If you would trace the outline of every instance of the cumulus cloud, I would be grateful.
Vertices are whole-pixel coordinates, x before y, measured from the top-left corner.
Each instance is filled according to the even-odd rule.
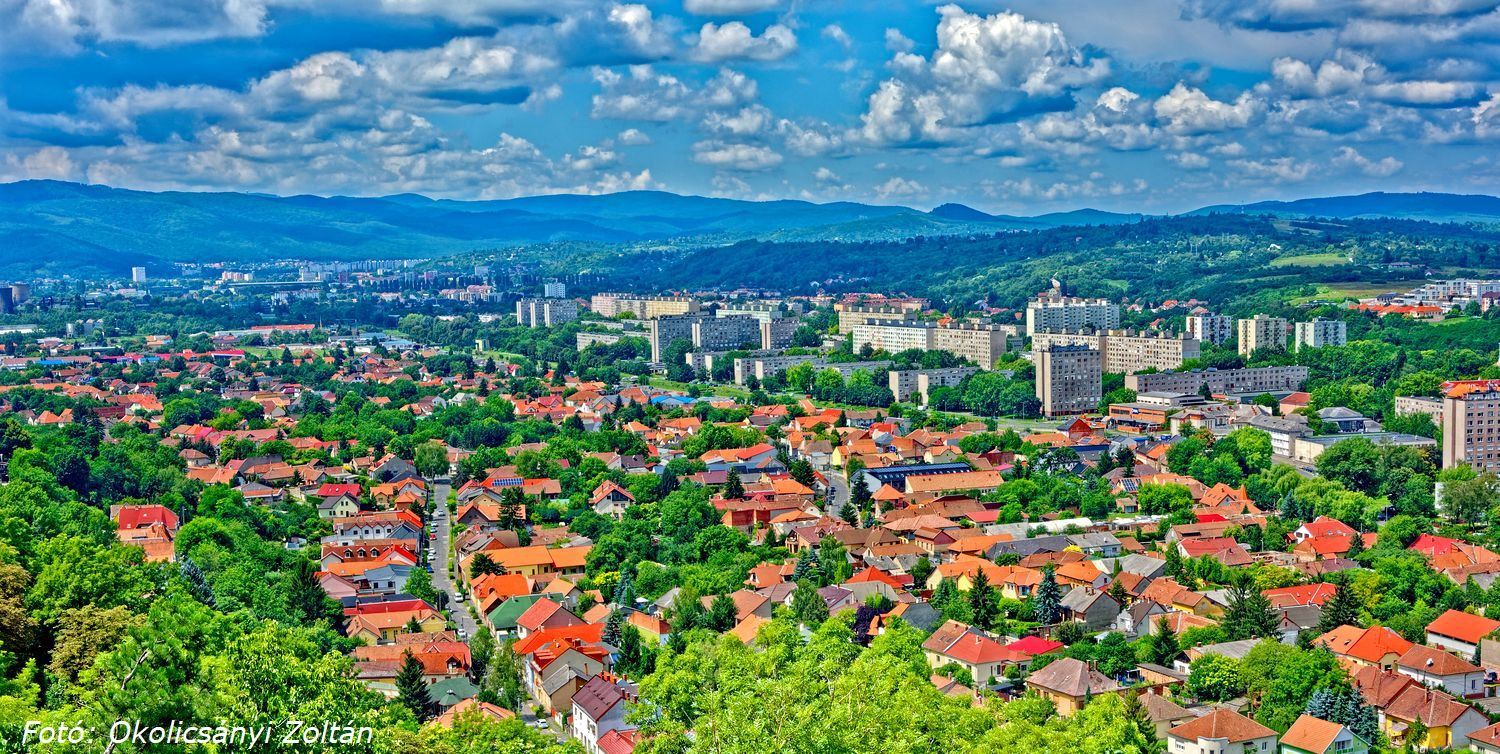
[[[902,198],[926,195],[927,189],[923,184],[914,180],[893,176],[881,184],[875,187],[875,192],[878,197],[885,200],[896,198]]]
[[[1261,111],[1261,103],[1248,92],[1242,93],[1233,103],[1215,100],[1199,89],[1178,83],[1173,89],[1154,102],[1154,113],[1167,131],[1178,134],[1193,135],[1226,131],[1243,128]]]
[[[797,40],[791,29],[780,24],[772,24],[758,37],[742,22],[732,21],[721,25],[710,22],[703,25],[689,54],[693,59],[704,62],[718,62],[741,59],[767,61],[778,60],[796,52]]]
[[[940,8],[936,50],[926,59],[908,52],[897,52],[889,64],[894,76],[881,82],[870,98],[861,120],[860,135],[871,144],[942,142],[954,139],[962,128],[1014,121],[1031,115],[1072,109],[1074,91],[1103,80],[1110,71],[1109,61],[1099,54],[1071,46],[1058,25],[1034,21],[1010,12],[985,16],[971,14],[952,4]]]
[[[77,50],[81,44],[95,42],[120,42],[155,47],[226,38],[256,37],[265,32],[267,24],[267,6],[265,0],[156,0],[152,2],[133,2],[129,0],[9,0],[0,3],[0,45],[14,49],[49,48],[67,51]]]
[[[1298,160],[1289,156],[1278,157],[1258,160],[1239,159],[1230,160],[1227,164],[1239,171],[1254,178],[1269,179],[1285,183],[1303,181],[1311,174],[1315,166],[1312,162]]]
[[[1351,168],[1369,176],[1384,177],[1392,175],[1402,169],[1404,163],[1394,157],[1388,156],[1375,160],[1368,158],[1352,147],[1344,146],[1339,151],[1332,163],[1336,166]]]
[[[616,139],[621,145],[632,146],[647,145],[652,143],[651,137],[647,134],[635,128],[631,128],[623,130],[617,135]]]
[[[727,143],[716,141],[705,141],[695,144],[693,158],[696,162],[715,167],[747,172],[768,170],[781,164],[783,160],[782,155],[767,147],[758,145],[739,143]]]
[[[731,108],[750,102],[755,98],[757,87],[754,81],[735,71],[724,69],[700,87],[694,87],[670,74],[659,72],[649,65],[631,66],[625,74],[612,69],[595,68],[594,78],[601,91],[592,98],[592,117],[662,122],[687,119],[708,110]]]

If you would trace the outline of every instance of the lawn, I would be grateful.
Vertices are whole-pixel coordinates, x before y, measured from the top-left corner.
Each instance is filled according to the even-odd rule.
[[[1337,266],[1347,265],[1351,262],[1345,255],[1335,252],[1320,253],[1281,257],[1272,261],[1269,266],[1274,267],[1299,266],[1304,267]]]
[[[1409,281],[1400,283],[1383,284],[1355,282],[1318,284],[1316,293],[1306,296],[1300,296],[1289,299],[1289,303],[1296,305],[1309,303],[1315,300],[1342,300],[1346,298],[1360,299],[1373,297],[1380,294],[1406,291],[1414,287],[1414,283]]]

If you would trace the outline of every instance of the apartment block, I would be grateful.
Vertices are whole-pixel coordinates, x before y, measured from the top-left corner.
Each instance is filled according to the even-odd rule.
[[[570,299],[552,298],[522,298],[516,303],[516,318],[519,325],[526,327],[547,327],[559,325],[578,319],[579,310],[577,303]]]
[[[856,326],[871,321],[882,322],[912,322],[918,319],[920,311],[894,306],[877,306],[841,303],[834,306],[838,314],[838,328],[840,333],[851,333]]]
[[[908,321],[888,321],[872,319],[852,326],[852,347],[857,352],[867,346],[893,354],[910,349],[926,351],[933,349],[933,335],[936,325],[930,322]]]
[[[852,332],[853,348],[857,351],[867,345],[874,349],[895,353],[909,349],[945,351],[969,360],[984,368],[991,368],[1007,348],[1010,330],[1006,326],[983,323],[956,323],[944,326],[929,322],[881,321],[872,320],[854,326]]]
[[[1255,350],[1264,349],[1285,350],[1287,345],[1287,335],[1290,328],[1288,320],[1269,316],[1264,314],[1259,314],[1251,319],[1241,319],[1237,321],[1238,351],[1242,356],[1250,356]]]
[[[1198,358],[1201,352],[1201,342],[1188,336],[1162,333],[1139,333],[1132,330],[1115,330],[1102,332],[1063,331],[1034,333],[1032,337],[1032,351],[1038,353],[1053,346],[1083,346],[1101,352],[1103,372],[1130,374],[1148,369],[1168,370],[1180,367],[1184,360]]]
[[[1319,317],[1307,322],[1298,322],[1294,324],[1294,334],[1293,338],[1294,350],[1300,350],[1305,347],[1310,348],[1318,348],[1328,346],[1342,346],[1347,344],[1347,327],[1344,321]]]
[[[701,304],[694,298],[682,296],[645,296],[614,293],[601,293],[591,296],[590,309],[602,317],[614,318],[627,313],[641,319],[654,319],[665,316],[675,316],[699,313]]]
[[[791,346],[796,331],[801,324],[800,320],[793,318],[781,318],[759,322],[760,338],[760,345],[762,349],[773,350],[780,350]]]
[[[1500,380],[1447,381],[1440,387],[1443,393],[1442,430],[1442,463],[1445,468],[1468,465],[1480,472],[1500,472]]]
[[[549,280],[544,282],[543,287],[543,295],[547,298],[562,298],[566,296],[566,284],[562,282],[554,280]]]
[[[916,396],[921,405],[927,405],[931,389],[939,387],[952,387],[958,385],[965,378],[980,371],[973,367],[955,367],[944,369],[905,370],[895,370],[888,372],[888,384],[897,401],[907,401]]]
[[[1081,414],[1096,410],[1102,398],[1102,357],[1100,351],[1080,345],[1053,345],[1036,352],[1036,395],[1041,400],[1044,416],[1055,416]]]
[[[985,369],[991,369],[1007,349],[1011,327],[984,323],[969,323],[965,322],[936,327],[932,336],[932,350],[946,351],[969,360]]]
[[[1394,401],[1394,413],[1400,415],[1426,415],[1431,418],[1435,426],[1441,426],[1443,413],[1443,403],[1441,399],[1413,396],[1395,396]]]
[[[651,319],[648,338],[651,348],[651,360],[655,363],[661,363],[671,343],[680,339],[692,342],[694,335],[694,325],[704,318],[696,315],[670,315]]]
[[[1026,313],[1026,331],[1028,335],[1046,331],[1109,330],[1120,327],[1120,306],[1103,299],[1088,299],[1060,295],[1055,290],[1040,295],[1028,303]]]
[[[1234,334],[1234,323],[1232,318],[1226,315],[1205,314],[1186,317],[1185,331],[1189,336],[1200,341],[1220,345],[1230,339]]]
[[[741,316],[749,316],[754,318],[758,321],[765,322],[790,318],[794,320],[799,312],[794,309],[790,309],[786,304],[759,302],[729,302],[719,307],[716,311],[716,316],[724,317]]]
[[[1280,366],[1224,370],[1163,371],[1149,374],[1126,374],[1125,386],[1139,393],[1153,392],[1198,393],[1206,383],[1211,392],[1217,394],[1251,394],[1289,392],[1296,391],[1309,376],[1309,368],[1305,366]]]
[[[712,351],[731,350],[742,348],[758,348],[761,343],[761,323],[753,317],[745,316],[717,317],[700,317],[692,325],[692,334],[691,338],[695,348]]]
[[[619,342],[626,335],[615,332],[580,332],[575,335],[576,349],[582,351],[594,344],[611,345]]]
[[[890,367],[892,362],[884,360],[832,363],[825,360],[823,356],[814,354],[787,356],[751,356],[734,359],[735,383],[745,385],[751,377],[761,380],[801,364],[811,364],[816,370],[833,369],[837,371],[846,379],[857,371],[876,372]]]

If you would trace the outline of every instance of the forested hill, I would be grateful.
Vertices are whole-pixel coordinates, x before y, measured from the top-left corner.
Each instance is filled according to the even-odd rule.
[[[930,296],[961,307],[984,299],[993,305],[1014,306],[1058,276],[1083,295],[1144,297],[1147,301],[1195,297],[1216,302],[1264,294],[1274,298],[1294,287],[1312,295],[1322,287],[1391,284],[1422,275],[1422,267],[1459,274],[1500,269],[1500,230],[1491,227],[1390,219],[1315,221],[1229,214],[1144,219],[1135,223],[965,237],[928,237],[901,241],[832,244],[747,242],[683,252],[659,251],[596,262],[649,288],[762,286],[796,293],[823,287],[833,290],[898,290]],[[1393,262],[1408,262],[1418,267],[1406,270]]]
[[[374,197],[275,196],[232,192],[147,192],[52,181],[0,183],[0,275],[22,278],[57,274],[118,276],[142,265],[154,276],[170,275],[173,263],[186,261],[249,262],[271,259],[340,260],[437,257],[499,249],[519,262],[551,256],[561,244],[563,263],[576,268],[589,262],[590,249],[609,246],[608,259],[641,248],[673,250],[741,244],[708,255],[728,262],[722,270],[755,269],[757,262],[734,254],[767,243],[788,243],[797,265],[769,272],[788,275],[805,266],[822,278],[865,274],[856,269],[833,269],[805,255],[806,244],[815,244],[821,260],[848,260],[872,248],[909,247],[948,249],[980,252],[958,267],[923,257],[914,266],[946,273],[991,266],[1011,252],[1035,254],[1068,249],[1070,243],[1098,249],[1100,240],[1155,231],[1159,218],[1086,209],[1028,217],[990,214],[954,203],[928,210],[853,202],[751,201],[640,191],[595,196],[557,195],[486,201],[437,200],[417,195]],[[1221,219],[1224,214],[1275,217],[1284,225],[1303,225],[1311,216],[1359,232],[1384,232],[1404,226],[1361,225],[1360,218],[1402,218],[1490,227],[1500,223],[1500,198],[1441,194],[1371,194],[1203,208],[1167,228],[1205,228],[1202,232],[1263,221]],[[966,240],[998,233],[1009,240],[999,246]],[[1457,224],[1431,233],[1463,236],[1471,231]]]

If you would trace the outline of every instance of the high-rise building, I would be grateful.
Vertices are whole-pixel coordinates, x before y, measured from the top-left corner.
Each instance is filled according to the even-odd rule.
[[[1005,353],[1011,329],[1006,326],[983,323],[956,323],[941,325],[932,322],[879,320],[871,320],[852,326],[852,347],[857,351],[867,346],[893,354],[909,349],[946,351],[988,369]]]
[[[1220,345],[1227,341],[1234,333],[1234,326],[1232,318],[1226,315],[1204,314],[1190,316],[1186,318],[1185,332],[1191,337],[1200,341]]]
[[[1026,313],[1026,331],[1029,336],[1038,332],[1053,331],[1108,330],[1120,327],[1120,306],[1103,299],[1089,299],[1065,296],[1054,289],[1036,297],[1028,303]]]
[[[1445,381],[1440,387],[1443,395],[1442,426],[1442,464],[1445,469],[1467,464],[1479,472],[1500,472],[1500,380]]]
[[[547,298],[564,298],[566,295],[566,285],[562,282],[554,280],[550,280],[543,283],[543,295]]]
[[[548,327],[560,325],[578,319],[579,312],[577,303],[568,299],[524,298],[517,301],[516,308],[516,318],[519,325],[527,327]]]
[[[1347,344],[1347,327],[1344,321],[1318,317],[1308,322],[1298,322],[1294,324],[1294,350],[1300,350],[1304,347],[1317,348],[1328,346],[1342,346]]]
[[[131,268],[131,282],[137,284],[145,283],[147,280],[146,268],[142,266],[136,266]]]
[[[1102,361],[1100,351],[1084,346],[1054,345],[1036,353],[1036,395],[1041,400],[1043,415],[1054,416],[1081,414],[1096,410],[1102,398]]]
[[[1084,346],[1100,352],[1103,372],[1130,374],[1149,369],[1168,370],[1180,367],[1184,360],[1198,358],[1201,352],[1201,343],[1193,338],[1162,333],[1140,333],[1130,330],[1114,330],[1101,332],[1064,331],[1052,332],[1038,332],[1032,336],[1033,353],[1038,353],[1054,345]]]
[[[601,317],[614,318],[624,314],[629,314],[641,319],[654,319],[665,316],[675,316],[698,313],[700,305],[696,299],[682,296],[645,296],[614,293],[600,293],[592,296],[589,308]]]
[[[974,367],[954,367],[941,369],[893,370],[888,372],[888,386],[897,401],[907,401],[914,397],[918,398],[921,405],[928,404],[930,392],[933,388],[956,386],[969,376],[980,371]]]
[[[884,305],[840,304],[835,305],[838,315],[838,329],[840,333],[852,333],[857,326],[872,322],[880,323],[903,322],[916,322],[919,317],[919,311],[908,308]]]
[[[1225,394],[1289,393],[1297,390],[1310,374],[1307,366],[1284,366],[1221,370],[1207,369],[1180,372],[1166,371],[1144,374],[1126,374],[1125,387],[1138,392],[1198,393],[1206,383],[1211,393]]]
[[[1241,319],[1237,321],[1238,353],[1244,356],[1250,356],[1254,351],[1262,349],[1286,350],[1289,325],[1288,320],[1257,313],[1253,319]]]

